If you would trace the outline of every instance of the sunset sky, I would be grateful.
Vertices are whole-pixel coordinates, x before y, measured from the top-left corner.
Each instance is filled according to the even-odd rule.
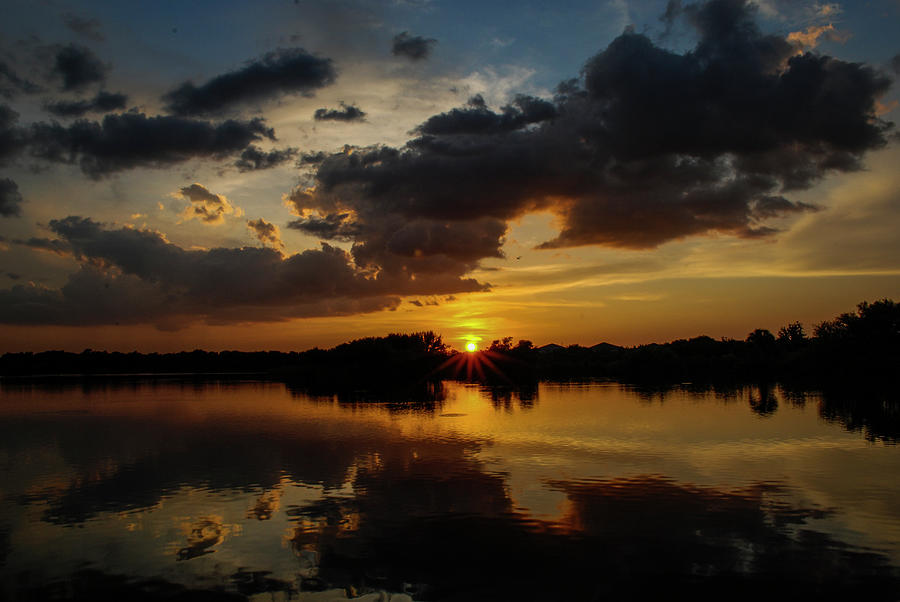
[[[543,344],[645,343],[699,335],[744,338],[750,330],[801,321],[808,329],[864,300],[900,299],[900,168],[900,88],[900,1],[824,2],[785,0],[502,2],[455,0],[297,0],[150,2],[0,0],[0,351],[47,350],[303,349],[388,333],[435,330],[456,348],[509,335]]]

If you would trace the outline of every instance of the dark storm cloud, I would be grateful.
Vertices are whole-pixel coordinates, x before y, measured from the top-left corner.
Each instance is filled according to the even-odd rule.
[[[0,61],[0,96],[7,98],[11,98],[20,92],[29,93],[35,93],[41,90],[40,86],[26,79],[19,76],[14,68],[5,62]]]
[[[675,24],[678,16],[682,13],[682,5],[681,0],[668,0],[665,11],[658,19],[665,24],[665,29],[663,36],[668,35]]]
[[[29,136],[29,146],[32,156],[53,162],[78,163],[83,172],[93,178],[99,178],[114,172],[141,166],[158,167],[188,160],[195,157],[220,158],[235,154],[247,148],[251,143],[265,138],[274,139],[274,133],[260,118],[248,121],[229,120],[217,123],[173,116],[148,116],[135,112],[108,115],[100,122],[80,120],[67,127],[54,122],[32,124]]]
[[[242,152],[239,158],[234,164],[241,172],[255,171],[269,169],[285,163],[293,159],[299,153],[298,149],[291,147],[280,149],[276,149],[266,152],[254,145],[251,145]]]
[[[480,259],[487,257],[503,257],[499,247],[503,244],[507,227],[504,221],[490,217],[449,221],[437,215],[403,215],[376,207],[361,208],[363,213],[335,211],[309,215],[288,223],[288,227],[325,240],[354,241],[351,251],[354,260],[358,266],[384,270],[389,273],[404,273],[415,277],[443,275],[457,278],[477,267]],[[296,190],[289,199],[298,207],[306,205],[304,192]],[[409,186],[417,186],[416,182],[408,182]]]
[[[101,42],[105,40],[105,36],[103,35],[100,22],[96,19],[90,18],[85,18],[73,13],[64,13],[62,17],[64,24],[72,31],[84,37],[93,41]]]
[[[51,220],[48,227],[83,265],[60,290],[21,285],[0,292],[0,322],[23,324],[63,324],[154,323],[163,328],[178,328],[195,321],[218,323],[281,320],[294,317],[355,314],[397,307],[400,295],[429,295],[439,291],[444,293],[482,290],[486,287],[473,280],[444,276],[413,278],[401,271],[394,272],[359,269],[345,251],[324,243],[319,250],[309,250],[287,256],[272,248],[218,248],[207,250],[187,250],[171,243],[157,232],[128,228],[112,229],[86,218],[72,216],[61,220]]]
[[[545,100],[529,96],[520,95],[516,97],[512,104],[502,107],[500,113],[494,113],[487,108],[481,95],[471,98],[467,107],[456,109],[431,117],[416,130],[421,134],[438,136],[456,134],[493,134],[517,130],[529,124],[547,121],[556,116],[556,106]]]
[[[48,102],[44,108],[49,112],[58,116],[65,117],[79,117],[90,112],[108,112],[123,109],[127,106],[128,98],[125,94],[100,91],[94,98],[87,100],[67,101],[63,100]]]
[[[66,91],[78,91],[91,84],[102,83],[105,79],[108,67],[88,48],[74,44],[70,44],[58,48],[55,53],[53,72],[62,79],[62,89]]]
[[[0,181],[0,216],[7,217],[19,216],[21,212],[22,197],[19,191],[18,186],[13,180],[3,177]]]
[[[328,156],[328,154],[322,151],[316,151],[314,152],[310,152],[302,153],[298,162],[298,166],[306,166],[317,165],[323,162]]]
[[[891,67],[895,74],[900,75],[900,53],[891,58]]]
[[[437,41],[436,39],[426,38],[419,36],[412,36],[406,31],[394,36],[392,43],[392,52],[394,56],[403,56],[415,61],[427,59]]]
[[[332,84],[337,76],[331,60],[310,54],[300,47],[272,51],[236,70],[218,76],[198,86],[188,81],[164,96],[170,111],[178,115],[195,115],[217,113],[248,102],[256,102],[278,97],[285,94],[297,93],[310,96],[318,89]]]
[[[26,136],[24,130],[17,126],[18,114],[6,105],[0,105],[0,166],[4,166],[14,157],[21,152],[26,142]]]
[[[378,228],[365,234],[365,241],[354,245],[352,251],[355,260],[360,265],[385,267],[389,269],[406,270],[416,274],[441,273],[461,275],[475,268],[482,257],[503,257],[498,247],[502,245],[507,226],[503,221],[487,218],[476,220],[451,222],[420,218],[389,223],[385,219]]]
[[[35,250],[50,252],[59,255],[64,256],[72,254],[72,248],[70,244],[64,240],[60,239],[54,239],[33,237],[23,240],[17,239],[12,241],[16,244]]]
[[[408,270],[474,266],[479,257],[498,257],[506,221],[534,210],[549,209],[561,217],[561,232],[541,248],[598,245],[646,249],[678,238],[717,232],[754,238],[776,232],[766,220],[814,208],[789,200],[789,191],[807,188],[831,172],[859,169],[865,152],[884,146],[891,125],[876,118],[876,100],[888,90],[891,81],[870,67],[815,54],[800,54],[784,37],[763,34],[755,24],[755,7],[744,0],[715,0],[671,9],[697,32],[697,44],[683,55],[658,47],[647,37],[628,30],[585,64],[581,79],[561,83],[553,102],[523,96],[496,114],[475,98],[465,107],[429,118],[416,132],[421,135],[400,149],[385,147],[351,148],[328,156],[317,165],[312,188],[296,189],[290,198],[302,219],[291,226],[353,241],[356,263],[388,265],[399,259]],[[355,234],[341,227],[352,223]]]
[[[354,105],[347,105],[341,101],[339,109],[331,109],[323,108],[317,109],[314,113],[314,119],[318,121],[342,121],[346,122],[359,121],[365,121],[365,117],[366,113]]]
[[[775,217],[792,213],[797,213],[811,211],[817,211],[819,207],[801,202],[792,202],[781,196],[764,196],[755,201],[753,209],[754,214],[761,218]]]
[[[292,221],[286,227],[297,230],[309,235],[328,240],[349,241],[354,239],[362,233],[359,225],[353,221],[349,213],[336,213],[318,217],[312,216]]]

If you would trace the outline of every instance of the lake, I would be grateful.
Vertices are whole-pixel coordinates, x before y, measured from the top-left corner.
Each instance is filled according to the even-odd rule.
[[[543,384],[515,391],[447,381],[416,404],[308,393],[279,382],[244,380],[181,380],[175,378],[42,384],[4,383],[0,389],[0,598],[8,600],[343,600],[613,600],[668,596],[702,599],[897,599],[900,591],[900,420],[895,402],[864,393],[825,395],[776,387],[641,389],[613,383]]]

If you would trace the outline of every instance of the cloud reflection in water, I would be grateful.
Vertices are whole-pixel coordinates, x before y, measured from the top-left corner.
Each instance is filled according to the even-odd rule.
[[[199,591],[245,596],[260,592],[347,586],[356,592],[413,590],[417,599],[503,599],[629,597],[664,594],[702,597],[762,595],[778,581],[784,594],[830,598],[896,592],[898,549],[886,549],[875,532],[880,524],[898,530],[900,514],[890,509],[891,487],[885,483],[880,514],[869,524],[857,520],[850,496],[865,462],[894,475],[900,461],[893,446],[868,447],[862,438],[824,422],[777,390],[765,394],[781,401],[763,421],[751,406],[760,400],[760,391],[738,391],[719,397],[684,391],[646,397],[612,386],[542,386],[535,391],[490,391],[450,383],[440,397],[417,408],[292,393],[276,382],[187,386],[173,384],[80,391],[5,388],[0,428],[8,493],[2,500],[0,553],[16,545],[16,557],[4,553],[3,590],[11,598],[43,595],[48,583],[60,583],[88,598],[157,582],[162,597]],[[795,464],[809,463],[836,483],[824,484],[765,458],[743,458],[747,451],[793,454]],[[843,457],[844,466],[821,465],[821,459]],[[555,513],[537,511],[550,501],[559,507]],[[715,433],[701,418],[717,415]],[[858,500],[870,516],[877,503]],[[758,442],[733,441],[740,431]]]

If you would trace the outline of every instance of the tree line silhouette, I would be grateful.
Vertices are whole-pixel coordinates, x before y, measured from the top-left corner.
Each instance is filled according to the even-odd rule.
[[[592,347],[548,345],[536,348],[529,340],[497,339],[485,350],[470,355],[450,349],[439,334],[430,331],[356,339],[327,350],[316,348],[301,352],[195,351],[175,353],[128,353],[87,350],[80,353],[58,351],[7,353],[0,357],[0,376],[40,375],[233,374],[269,375],[328,389],[336,385],[376,389],[450,378],[512,383],[541,379],[610,378],[630,382],[798,381],[816,384],[863,379],[885,382],[896,380],[896,366],[900,365],[900,304],[885,299],[859,303],[855,312],[845,313],[816,325],[809,336],[799,322],[788,323],[775,333],[757,328],[743,340],[703,336],[625,348],[603,342]]]
[[[653,343],[626,348],[604,343],[591,347],[550,345],[537,348],[528,340],[520,340],[514,346],[510,337],[493,341],[487,352],[510,359],[510,373],[533,372],[544,378],[565,378],[585,376],[605,377],[632,382],[677,382],[687,380],[706,382],[759,380],[780,381],[833,382],[861,378],[887,380],[895,378],[896,366],[900,365],[900,305],[888,299],[872,302],[861,302],[854,313],[845,313],[816,325],[809,337],[800,321],[782,326],[775,334],[766,329],[755,329],[743,340],[702,336],[659,344]]]

